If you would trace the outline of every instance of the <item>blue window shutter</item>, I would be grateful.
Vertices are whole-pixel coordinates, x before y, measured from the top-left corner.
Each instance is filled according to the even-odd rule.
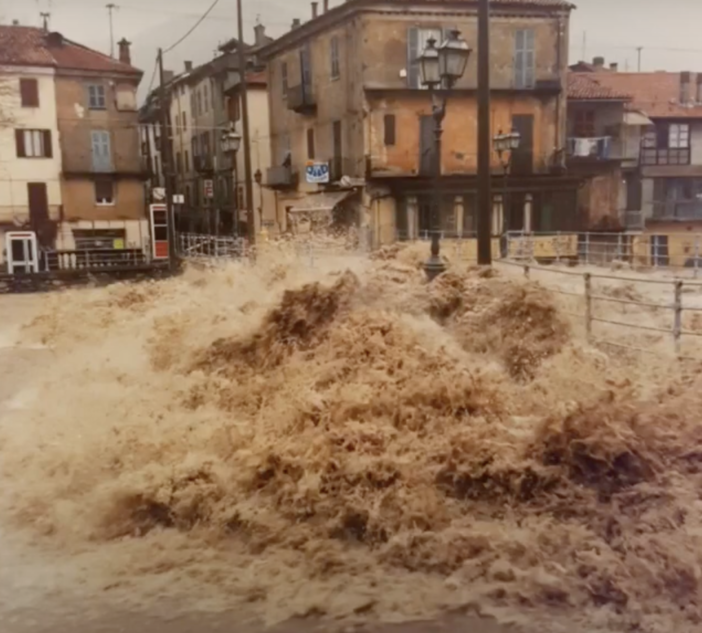
[[[407,43],[408,41],[407,58],[407,77],[408,87],[413,88],[420,88],[420,69],[417,60],[420,54],[419,47],[419,29],[411,26],[408,30]]]
[[[109,132],[105,131],[91,131],[92,160],[93,170],[103,172],[112,170],[111,148]]]

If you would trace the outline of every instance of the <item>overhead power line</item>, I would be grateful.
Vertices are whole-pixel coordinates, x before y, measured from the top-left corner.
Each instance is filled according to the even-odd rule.
[[[214,0],[210,6],[200,18],[196,22],[191,29],[186,32],[179,40],[169,47],[163,50],[164,54],[169,52],[176,48],[180,44],[196,30],[213,10],[219,2],[219,0]]]

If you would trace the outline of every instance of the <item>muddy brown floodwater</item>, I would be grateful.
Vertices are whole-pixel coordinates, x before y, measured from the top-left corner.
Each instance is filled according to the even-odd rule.
[[[337,256],[305,261],[282,252],[251,267],[236,263],[216,270],[189,270],[177,280],[0,299],[0,614],[7,633],[50,631],[178,631],[455,630],[495,633],[514,629],[528,633],[595,632],[693,633],[702,623],[702,472],[700,410],[702,391],[701,367],[607,355],[582,343],[552,295],[540,286],[497,271],[452,269],[429,289],[411,249],[384,250],[374,260]]]

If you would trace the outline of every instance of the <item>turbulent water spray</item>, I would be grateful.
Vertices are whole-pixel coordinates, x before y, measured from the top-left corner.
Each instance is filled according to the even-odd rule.
[[[316,613],[345,620],[396,620],[431,617],[451,609],[476,610],[510,621],[538,623],[540,631],[567,621],[588,630],[691,631],[699,628],[702,527],[699,407],[699,380],[694,372],[655,385],[644,368],[592,351],[576,340],[549,293],[538,286],[481,269],[453,269],[427,287],[421,268],[423,252],[397,247],[379,252],[373,261],[317,257],[313,268],[292,260],[260,257],[254,269],[237,265],[211,272],[188,271],[181,279],[62,294],[25,332],[26,339],[51,344],[55,356],[37,402],[13,414],[13,424],[0,433],[1,470],[7,495],[0,509],[14,529],[37,535],[45,546],[92,557],[90,582],[131,587],[133,594],[207,595],[209,608],[253,606],[271,622]]]

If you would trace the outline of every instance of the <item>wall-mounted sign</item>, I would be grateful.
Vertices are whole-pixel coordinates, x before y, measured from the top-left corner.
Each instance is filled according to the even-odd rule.
[[[306,182],[312,184],[320,184],[329,183],[330,177],[329,162],[308,161],[306,165]]]
[[[173,203],[176,204],[181,204],[181,205],[185,203],[185,198],[184,194],[174,194],[173,197]]]

